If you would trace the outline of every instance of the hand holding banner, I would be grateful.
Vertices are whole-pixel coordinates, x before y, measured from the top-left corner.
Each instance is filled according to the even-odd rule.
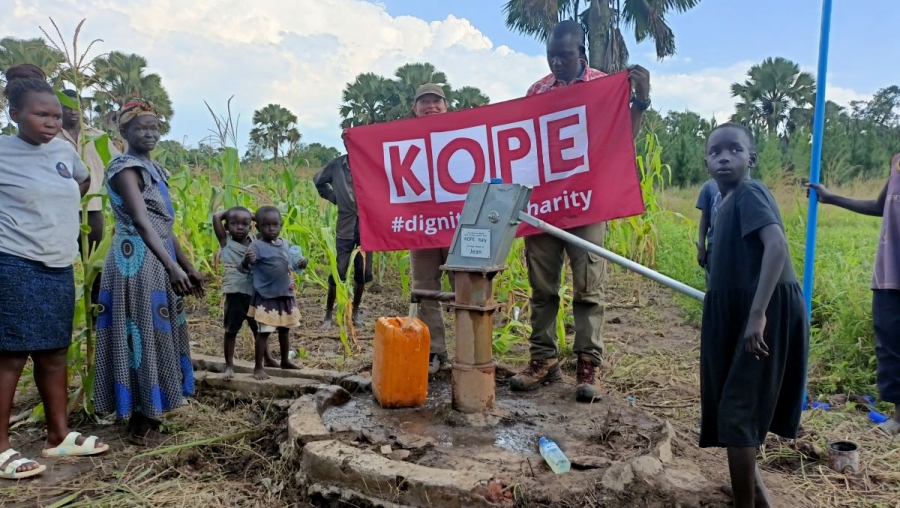
[[[527,212],[562,229],[645,213],[637,172],[629,109],[630,86],[625,72],[547,93],[463,111],[349,129],[346,137],[360,219],[362,248],[368,252],[449,247],[470,185],[501,177],[504,183],[519,183],[535,187]],[[523,224],[518,231],[520,236],[539,232],[534,228]]]

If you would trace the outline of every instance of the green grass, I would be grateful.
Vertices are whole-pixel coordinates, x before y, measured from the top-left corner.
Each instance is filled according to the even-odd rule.
[[[829,206],[820,206],[817,233],[809,377],[811,393],[826,394],[848,392],[874,394],[875,372],[874,340],[872,328],[870,285],[875,252],[880,230],[880,219],[863,216]],[[666,190],[661,200],[662,205],[669,213],[658,216],[659,240],[656,268],[665,274],[698,288],[704,288],[703,272],[697,264],[695,248],[699,211],[693,208],[700,188]],[[807,201],[804,187],[779,184],[773,191],[782,213],[794,268],[799,280],[803,277],[806,234]],[[836,191],[840,193],[862,198],[874,198],[884,182],[859,182]],[[700,320],[699,302],[679,297],[691,319]]]

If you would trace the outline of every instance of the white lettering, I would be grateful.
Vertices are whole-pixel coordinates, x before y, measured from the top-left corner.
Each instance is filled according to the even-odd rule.
[[[442,132],[431,133],[432,165],[432,174],[434,185],[434,199],[436,203],[464,201],[470,184],[490,181],[488,150],[488,133],[486,124],[474,127]]]
[[[432,201],[431,182],[424,138],[384,143],[383,148],[384,165],[390,189],[390,203],[410,203],[428,201]]]
[[[528,213],[533,216],[552,213],[562,210],[579,209],[586,212],[589,209],[593,190],[585,191],[572,191],[570,195],[569,190],[564,190],[562,196],[558,196],[535,203],[531,201],[528,205]]]
[[[590,207],[592,192],[594,191],[590,190],[586,192],[578,192],[581,196],[584,203],[584,206],[582,207],[582,211],[587,211]]]
[[[579,106],[565,110],[542,116],[539,119],[543,158],[543,170],[544,182],[550,182],[565,179],[577,174],[589,171],[589,162],[588,158],[589,144],[587,130],[586,106]]]
[[[537,146],[535,129],[533,120],[529,119],[517,122],[494,126],[491,131],[494,154],[494,165],[491,173],[494,178],[502,178],[505,183],[516,183],[526,185],[540,185],[539,161],[537,153]]]

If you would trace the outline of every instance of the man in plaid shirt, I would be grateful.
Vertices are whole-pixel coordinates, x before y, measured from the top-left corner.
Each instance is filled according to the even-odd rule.
[[[561,379],[561,372],[557,356],[556,321],[560,303],[559,290],[565,253],[569,257],[573,275],[573,309],[575,325],[574,352],[577,356],[577,376],[576,400],[589,403],[597,396],[596,375],[603,354],[602,330],[604,307],[602,296],[602,285],[605,274],[605,262],[603,258],[548,234],[541,234],[526,237],[525,242],[529,281],[532,288],[531,309],[532,334],[529,339],[531,360],[529,366],[510,380],[511,390],[531,390]],[[547,41],[547,58],[552,73],[532,85],[527,92],[528,96],[577,85],[582,82],[600,78],[607,75],[589,66],[586,57],[583,31],[580,25],[571,19],[558,23]],[[633,66],[628,69],[633,91],[631,110],[633,137],[637,137],[644,111],[650,106],[648,71],[640,66]],[[569,229],[568,232],[597,245],[603,245],[606,229],[605,222]]]

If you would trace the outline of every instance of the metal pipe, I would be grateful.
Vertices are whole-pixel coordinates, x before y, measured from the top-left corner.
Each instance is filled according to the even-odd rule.
[[[524,222],[554,236],[598,255],[616,264],[702,302],[705,296],[703,292],[673,279],[616,254],[545,222],[525,212],[519,212],[519,219]]]
[[[429,290],[413,289],[411,292],[411,303],[419,303],[424,300],[432,300],[442,302],[452,302],[455,298],[455,292],[445,292],[433,290]]]
[[[810,182],[819,184],[823,143],[826,103],[826,88],[832,4],[832,0],[823,0],[819,47],[816,98],[814,114],[812,148],[810,172]],[[803,275],[803,295],[805,299],[808,320],[811,320],[811,313],[814,276],[814,262],[816,246],[816,238],[818,207],[818,198],[815,191],[810,188],[808,209],[805,253]],[[802,410],[806,408],[807,402],[806,393],[804,393]]]

